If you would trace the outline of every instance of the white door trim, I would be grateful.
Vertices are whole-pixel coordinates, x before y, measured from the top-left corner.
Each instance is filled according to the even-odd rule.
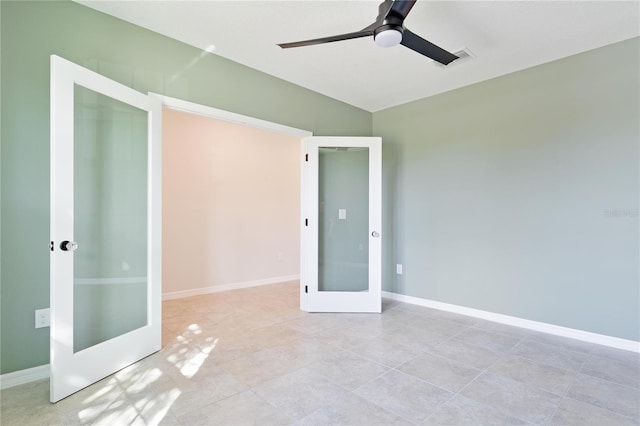
[[[171,109],[186,112],[216,119],[236,124],[243,125],[292,136],[297,136],[301,138],[312,136],[312,132],[244,115],[223,110],[167,96],[154,93],[150,93],[150,95],[160,100],[163,105]]]

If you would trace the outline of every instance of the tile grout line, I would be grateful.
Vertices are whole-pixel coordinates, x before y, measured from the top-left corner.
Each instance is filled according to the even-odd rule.
[[[390,373],[391,371],[395,371],[401,374],[412,378],[434,387],[445,392],[452,394],[452,397],[456,394],[452,392],[434,384],[423,379],[404,372],[396,368],[392,368],[379,376],[376,379]],[[378,406],[383,409],[388,411],[399,417],[408,421],[413,424],[420,424],[432,413],[438,409],[444,404],[439,404],[429,413],[425,417],[421,419],[419,423],[415,423],[411,420],[401,415],[383,407],[373,401],[366,400]],[[372,382],[375,378],[354,389],[354,391],[360,388],[366,384]],[[356,394],[358,396],[362,398],[360,395]],[[451,397],[446,400],[452,399]],[[404,365],[404,363],[400,365]]]
[[[569,393],[575,384],[580,374],[584,375],[600,380],[610,383],[622,386],[626,386],[625,385],[608,380],[604,379],[594,376],[582,372],[585,366],[588,362],[592,355],[595,347],[587,353],[583,361],[580,366],[580,368],[576,371],[571,383],[566,389],[563,395],[561,395],[562,398],[559,402],[557,406],[552,414],[547,420],[544,424],[549,424],[553,419],[563,401],[570,399],[578,402],[583,404],[587,404],[597,408],[605,410],[613,414],[631,419],[632,418],[620,413],[607,409],[606,407],[601,407],[597,405],[584,401],[577,400],[568,396]]]
[[[546,424],[552,421],[559,408],[562,403],[567,397],[570,391],[576,383],[578,378],[591,355],[593,347],[587,354],[580,366],[580,368],[576,371],[572,381],[571,385],[567,387],[562,398],[559,402],[551,416],[547,420]]]

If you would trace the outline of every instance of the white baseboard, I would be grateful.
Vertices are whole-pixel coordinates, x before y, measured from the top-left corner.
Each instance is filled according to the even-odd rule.
[[[6,389],[15,386],[20,385],[39,380],[49,378],[50,368],[49,364],[43,365],[27,369],[17,371],[0,375],[0,389]]]
[[[280,283],[298,280],[300,279],[300,275],[291,275],[287,276],[275,277],[270,278],[234,283],[211,286],[179,291],[169,292],[163,293],[162,298],[164,300],[169,300],[195,296],[213,293],[239,289],[265,285],[275,284]]]
[[[519,327],[555,335],[634,352],[640,352],[640,342],[564,327],[560,326],[481,310],[425,299],[404,295],[386,291],[382,291],[383,297],[402,302],[450,312],[483,319],[512,326]]]

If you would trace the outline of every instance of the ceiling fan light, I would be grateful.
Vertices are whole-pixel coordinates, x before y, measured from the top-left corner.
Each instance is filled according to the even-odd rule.
[[[375,43],[380,47],[392,47],[398,45],[402,40],[402,34],[399,30],[393,29],[386,29],[388,30],[381,31],[374,35],[374,39]]]

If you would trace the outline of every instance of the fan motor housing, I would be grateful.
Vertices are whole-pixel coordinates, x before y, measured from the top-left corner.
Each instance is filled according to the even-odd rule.
[[[374,41],[378,46],[383,47],[390,47],[394,46],[398,44],[402,41],[402,36],[405,28],[401,25],[393,24],[384,24],[374,30]]]

